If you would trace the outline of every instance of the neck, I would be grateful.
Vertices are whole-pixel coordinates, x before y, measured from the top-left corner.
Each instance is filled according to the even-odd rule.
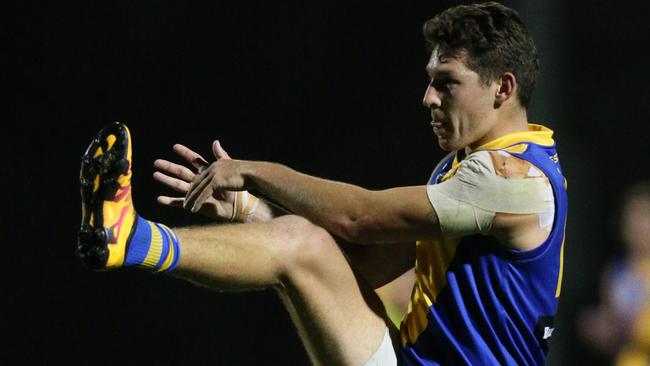
[[[496,121],[499,121],[481,138],[475,142],[469,145],[465,149],[467,155],[477,148],[485,144],[502,136],[513,133],[528,131],[528,120],[526,110],[519,110],[518,112],[507,115],[497,116]]]

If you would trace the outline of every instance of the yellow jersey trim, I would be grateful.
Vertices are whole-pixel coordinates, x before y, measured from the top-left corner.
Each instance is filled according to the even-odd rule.
[[[421,333],[426,329],[428,322],[428,310],[435,302],[438,296],[447,283],[446,273],[455,255],[459,242],[458,238],[450,238],[427,241],[417,241],[416,246],[417,256],[415,270],[416,278],[408,310],[403,319],[400,328],[402,347],[409,343],[414,344]]]
[[[566,220],[565,218],[565,223],[563,231],[563,237],[560,252],[560,264],[558,280],[556,290],[555,297],[559,299],[561,291],[562,284],[564,265],[564,245],[566,237]]]
[[[554,140],[552,139],[553,131],[550,129],[541,125],[535,124],[528,124],[528,131],[516,132],[502,136],[483,145],[472,151],[503,149],[519,143],[529,142],[544,146],[554,146]]]

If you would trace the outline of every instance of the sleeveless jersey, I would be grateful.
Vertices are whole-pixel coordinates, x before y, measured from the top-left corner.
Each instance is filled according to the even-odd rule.
[[[474,150],[503,150],[516,157],[526,160],[541,170],[549,180],[553,189],[555,206],[554,221],[547,240],[533,250],[521,251],[509,249],[498,243],[494,237],[479,234],[450,239],[442,237],[431,241],[417,242],[416,277],[408,312],[405,316],[400,329],[402,342],[401,363],[405,365],[543,365],[548,352],[547,341],[554,331],[553,320],[557,310],[562,281],[563,251],[567,210],[566,181],[562,173],[551,130],[542,126],[530,124],[529,131],[505,135]],[[428,184],[439,184],[454,174],[463,158],[463,152],[457,152],[442,160],[434,171]]]

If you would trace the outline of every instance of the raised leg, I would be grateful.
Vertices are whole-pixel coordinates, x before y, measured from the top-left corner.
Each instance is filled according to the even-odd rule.
[[[309,355],[315,364],[330,365],[363,365],[376,349],[384,335],[387,319],[382,303],[371,288],[360,277],[355,275],[336,243],[326,231],[297,216],[285,216],[266,223],[195,227],[173,229],[181,243],[181,258],[177,268],[172,274],[218,291],[241,291],[272,287],[277,289],[298,329]]]

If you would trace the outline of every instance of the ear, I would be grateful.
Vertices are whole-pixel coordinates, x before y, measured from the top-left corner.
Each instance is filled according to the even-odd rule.
[[[509,99],[514,97],[517,89],[517,82],[516,78],[514,74],[510,72],[506,72],[501,75],[501,77],[496,81],[497,85],[497,89],[495,93],[495,100],[494,104],[495,108],[499,107]]]

